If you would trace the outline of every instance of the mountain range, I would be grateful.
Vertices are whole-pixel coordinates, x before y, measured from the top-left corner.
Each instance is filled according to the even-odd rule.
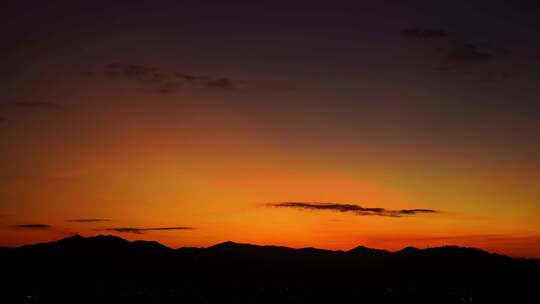
[[[297,249],[275,246],[263,246],[226,242],[206,248],[185,248],[173,249],[153,241],[128,241],[119,237],[102,235],[91,237],[75,235],[55,242],[27,245],[16,248],[0,248],[0,268],[2,272],[0,302],[5,303],[205,303],[349,303],[493,303],[503,300],[512,303],[536,302],[540,297],[535,290],[540,278],[540,264],[538,260],[518,259],[491,253],[478,249],[450,246],[422,249],[411,247],[395,252],[359,246],[348,251],[335,251],[312,248]]]

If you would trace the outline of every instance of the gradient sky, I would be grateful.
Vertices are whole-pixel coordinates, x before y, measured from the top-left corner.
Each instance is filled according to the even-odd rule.
[[[419,0],[318,2],[314,1],[200,1],[88,1],[87,5],[70,1],[37,1],[9,4],[2,8],[0,127],[0,246],[12,246],[56,239],[73,234],[114,234],[131,239],[154,239],[170,246],[207,246],[227,240],[259,244],[346,249],[359,245],[397,250],[409,245],[423,247],[450,244],[478,247],[515,256],[540,257],[540,4],[536,1],[436,1]]]

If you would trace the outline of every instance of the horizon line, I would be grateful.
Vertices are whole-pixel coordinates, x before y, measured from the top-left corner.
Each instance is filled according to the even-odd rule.
[[[390,250],[382,248],[368,247],[360,244],[349,249],[328,249],[309,246],[305,247],[292,247],[279,245],[261,244],[237,242],[229,240],[213,244],[206,247],[184,246],[174,248],[166,245],[156,240],[143,239],[137,240],[131,240],[112,234],[97,234],[89,236],[84,236],[78,233],[76,233],[69,236],[49,241],[30,243],[17,246],[0,246],[0,248],[16,249],[31,246],[55,243],[66,239],[79,237],[83,239],[88,239],[100,237],[111,237],[133,243],[138,241],[147,242],[153,242],[158,244],[171,250],[188,249],[209,249],[224,244],[230,243],[230,244],[251,246],[256,247],[272,247],[290,249],[294,250],[311,249],[333,252],[341,252],[346,253],[360,247],[372,250],[378,250],[393,254],[398,253],[408,248],[422,250],[453,247],[451,248],[458,248],[476,250],[487,253],[491,255],[496,255],[508,257],[515,259],[523,259],[540,260],[540,257],[522,256],[515,256],[492,251],[478,247],[465,246],[454,244],[448,244],[437,246],[428,246],[424,247],[410,246],[406,246],[398,250]]]

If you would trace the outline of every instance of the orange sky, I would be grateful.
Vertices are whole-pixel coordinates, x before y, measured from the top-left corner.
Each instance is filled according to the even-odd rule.
[[[373,143],[362,141],[341,143],[349,149],[338,151],[339,146],[313,151],[307,146],[323,146],[319,141],[292,148],[279,142],[279,137],[264,138],[237,114],[218,108],[195,105],[179,110],[173,99],[178,97],[108,90],[104,87],[74,97],[80,102],[64,112],[19,113],[20,119],[3,128],[4,160],[12,159],[6,166],[11,177],[2,185],[4,227],[0,233],[1,244],[11,246],[54,239],[75,233],[86,235],[101,233],[117,233],[98,229],[117,227],[154,227],[189,226],[197,229],[176,231],[148,231],[141,234],[118,234],[129,239],[156,239],[170,246],[206,246],[226,240],[254,243],[346,249],[361,244],[392,249],[413,245],[421,247],[454,244],[473,246],[520,256],[536,256],[538,252],[538,207],[533,184],[526,184],[534,173],[528,166],[511,163],[492,167],[488,156],[471,155],[469,160],[451,153],[424,151],[435,147],[408,144],[399,138]],[[441,212],[397,218],[378,216],[366,216],[330,211],[301,210],[267,207],[265,203],[282,201],[355,203],[367,207],[381,207],[393,210],[423,208],[435,209]],[[45,223],[53,228],[38,230],[21,229],[11,226],[26,223]],[[80,218],[104,218],[112,221],[93,223],[74,223],[67,220]],[[132,105],[126,110],[123,104],[106,105],[105,99],[128,100]],[[192,92],[202,103],[215,96]],[[156,99],[151,109],[145,108],[149,99]],[[99,113],[105,105],[109,107],[107,115]]]

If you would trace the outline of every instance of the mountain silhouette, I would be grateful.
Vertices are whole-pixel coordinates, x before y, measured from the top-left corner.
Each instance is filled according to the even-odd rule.
[[[407,255],[414,254],[420,251],[421,249],[415,247],[410,246],[403,248],[403,249],[396,252],[396,254],[401,255]]]
[[[244,303],[488,303],[504,301],[511,303],[534,302],[540,298],[535,291],[540,272],[539,260],[515,259],[477,249],[452,246],[423,249],[408,247],[396,252],[358,246],[348,251],[335,251],[312,248],[297,249],[277,246],[263,246],[226,242],[206,248],[183,248],[173,249],[153,241],[129,241],[113,236],[84,237],[76,235],[58,241],[12,248],[0,248],[0,263],[3,291],[0,297],[3,303]]]
[[[369,257],[369,256],[373,257],[378,256],[386,256],[391,255],[391,252],[385,250],[369,248],[364,246],[358,246],[346,252],[349,254],[357,255],[362,256]]]

